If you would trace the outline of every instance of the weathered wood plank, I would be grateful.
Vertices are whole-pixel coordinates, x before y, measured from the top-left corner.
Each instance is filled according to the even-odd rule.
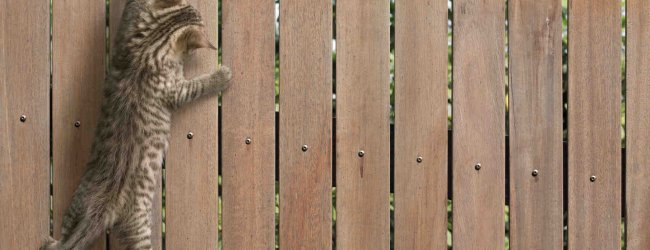
[[[177,111],[174,115],[169,149],[166,161],[166,238],[165,243],[167,249],[217,249],[218,241],[218,98],[216,95],[204,98]],[[189,0],[188,2],[201,11],[205,26],[205,31],[211,43],[216,44],[218,27],[217,1],[209,0]],[[186,77],[190,77],[211,72],[217,69],[217,52],[210,50],[200,50],[186,65]],[[194,135],[192,140],[187,137],[190,131]]]
[[[627,155],[626,168],[626,226],[626,247],[630,250],[644,249],[650,246],[650,200],[648,196],[650,192],[650,167],[650,119],[648,115],[650,105],[650,52],[650,2],[641,0],[627,0],[627,65],[626,136],[626,151]]]
[[[336,98],[337,118],[336,122],[337,130],[336,140],[337,148],[337,214],[336,241],[338,249],[390,249],[390,209],[389,205],[390,187],[390,110],[384,107],[390,106],[390,14],[390,1],[351,0],[337,2],[337,71]]]
[[[295,0],[284,0],[280,7],[280,68],[281,72],[280,103],[280,219],[280,246],[284,249],[332,249],[332,202],[331,198],[332,184],[332,61],[332,2],[328,0],[309,1]],[[306,144],[306,151],[301,150]]]
[[[455,0],[454,4],[453,57],[453,177],[453,247],[460,249],[498,249],[504,247],[505,157],[505,109],[504,62],[505,2],[496,0],[481,1],[469,0]],[[481,170],[476,170],[478,163]]]
[[[569,4],[569,51],[568,144],[569,153],[568,160],[568,213],[569,249],[620,249],[621,229],[621,136],[620,132],[621,108],[621,19],[620,2],[605,0],[571,0]],[[590,181],[591,175],[596,177],[595,182]]]
[[[157,192],[154,197],[153,208],[152,207],[153,214],[152,223],[152,249],[162,249],[162,174],[157,177]],[[111,50],[114,45],[117,32],[121,21],[124,8],[127,0],[110,0],[109,13],[110,17],[109,22],[109,39]],[[112,250],[125,249],[120,246],[120,242],[115,235],[110,235],[109,240],[110,240],[109,245]],[[109,68],[111,63],[109,59]]]
[[[223,36],[223,64],[229,66],[233,71],[232,87],[223,95],[222,106],[222,188],[223,210],[222,217],[223,249],[275,249],[275,72],[275,2],[271,0],[224,0],[222,4]]]
[[[397,0],[395,8],[395,97],[395,243],[395,249],[447,249],[447,240],[447,137],[447,5],[446,1],[424,0]]]
[[[0,4],[0,209],[3,215],[0,219],[0,249],[37,249],[49,233],[50,226],[49,215],[50,144],[49,63],[49,1],[28,0],[20,1],[2,0]],[[26,116],[25,122],[19,121],[22,115]]]
[[[53,141],[53,195],[54,237],[60,239],[61,223],[74,194],[86,169],[86,165],[90,159],[90,152],[100,112],[100,107],[103,95],[103,85],[105,76],[106,44],[105,40],[106,28],[106,6],[104,1],[69,0],[53,1],[53,66],[52,101],[53,109],[52,121]],[[104,249],[106,244],[105,237],[100,237],[93,245],[92,249]],[[74,126],[78,120],[80,126]]]
[[[510,244],[513,249],[563,249],[563,209],[562,88],[562,9],[560,0],[510,0],[509,4],[510,88],[510,188]]]

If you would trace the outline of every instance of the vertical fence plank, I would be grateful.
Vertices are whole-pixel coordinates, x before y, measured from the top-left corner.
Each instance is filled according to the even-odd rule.
[[[336,241],[338,249],[390,249],[390,209],[389,205],[390,187],[390,110],[386,108],[390,105],[390,21],[390,1],[375,1],[353,0],[337,2],[337,79],[336,83],[337,133],[336,139],[337,149],[337,224]]]
[[[49,100],[49,1],[26,0],[20,1],[2,0],[0,4],[0,199],[0,210],[4,214],[0,220],[0,248],[13,249],[37,249],[49,233],[49,182],[50,152],[49,136],[50,117]],[[27,116],[25,122],[19,121],[22,115]]]
[[[607,0],[571,0],[569,4],[569,73],[568,128],[569,156],[568,164],[569,190],[568,194],[569,202],[568,226],[569,236],[569,249],[620,249],[621,229],[621,155],[620,118],[621,104],[620,100],[621,86],[621,21],[620,2]],[[596,177],[595,183],[590,181],[591,175]]]
[[[166,159],[166,234],[165,243],[167,249],[201,249],[216,248],[218,244],[218,117],[218,99],[216,95],[202,99],[181,109],[174,114],[169,150]],[[191,0],[187,1],[201,11],[205,26],[205,31],[211,43],[216,44],[218,31],[217,1],[209,0]],[[186,74],[187,78],[211,72],[217,69],[217,51],[201,50],[186,65]],[[193,139],[188,139],[187,136],[190,132],[194,134]]]
[[[650,70],[650,15],[650,2],[641,0],[627,0],[627,74],[626,127],[627,131],[626,143],[627,149],[626,182],[626,226],[626,248],[632,250],[643,249],[650,246],[650,196],[650,184],[648,180],[650,174],[650,118],[647,114],[650,109]]]
[[[52,128],[53,134],[53,200],[54,234],[56,239],[60,238],[61,224],[63,217],[67,211],[73,195],[86,169],[86,165],[90,158],[90,151],[100,111],[105,73],[105,62],[106,6],[104,1],[65,0],[53,2],[53,81],[52,86],[53,102]],[[94,249],[105,249],[105,237],[100,237],[92,247]],[[75,126],[76,121],[80,121],[80,127]]]
[[[453,105],[453,247],[460,249],[496,249],[504,247],[505,157],[505,115],[504,58],[505,2],[498,0],[482,1],[458,0],[453,2],[454,13],[453,48]]]
[[[332,140],[332,2],[328,0],[309,1],[295,0],[284,0],[280,7],[280,68],[281,72],[280,105],[280,243],[281,249],[330,249],[332,244],[332,203],[331,196],[332,178],[331,174]],[[307,147],[302,151],[303,145]]]
[[[233,86],[223,95],[222,108],[222,148],[223,216],[223,249],[275,249],[275,82],[275,2],[271,0],[224,0],[222,4],[223,22],[223,63],[233,69]]]
[[[563,244],[563,176],[562,125],[562,11],[561,0],[510,0],[509,4],[510,44],[510,155],[510,244],[513,249],[561,249]]]
[[[151,238],[152,240],[152,249],[162,249],[162,177],[161,173],[157,178],[157,192],[154,197],[153,205],[152,232]],[[109,39],[111,50],[114,45],[116,37],[122,16],[127,0],[111,0],[109,8]],[[109,245],[112,250],[117,250],[124,249],[115,235],[111,235]],[[111,61],[108,61],[110,68]]]
[[[397,0],[396,4],[395,29],[395,96],[395,229],[395,249],[445,249],[447,245],[447,121],[447,5],[446,1],[424,0]]]

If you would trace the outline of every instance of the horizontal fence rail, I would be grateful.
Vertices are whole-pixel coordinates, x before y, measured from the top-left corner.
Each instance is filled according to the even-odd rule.
[[[187,0],[202,12],[209,40],[219,44],[219,51],[204,50],[187,60],[187,77],[212,71],[221,63],[233,70],[232,87],[217,97],[206,98],[175,112],[169,148],[154,199],[152,249],[441,249],[453,247],[460,249],[647,249],[650,245],[650,183],[650,58],[650,3],[643,0],[538,0],[478,1],[394,0],[374,1],[352,0]],[[62,219],[89,159],[113,43],[127,0],[0,0],[0,212],[0,249],[37,249],[47,236],[60,237]],[[91,249],[123,249],[109,231]]]

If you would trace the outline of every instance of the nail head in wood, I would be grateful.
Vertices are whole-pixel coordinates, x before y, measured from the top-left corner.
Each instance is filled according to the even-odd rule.
[[[537,177],[539,175],[539,171],[536,169],[532,171],[532,175],[533,177]]]
[[[302,151],[305,152],[307,152],[309,150],[309,146],[307,145],[303,145],[302,147]]]
[[[25,121],[26,123],[27,117],[26,115],[21,115],[20,120],[20,121],[24,123]]]
[[[423,161],[423,157],[419,156],[421,157],[417,157],[416,160],[417,163],[422,163]]]
[[[252,144],[252,139],[250,138],[246,138],[245,143],[245,144],[249,145]]]
[[[192,132],[189,132],[187,135],[187,139],[191,139],[189,140],[193,139],[194,135]]]
[[[476,171],[482,170],[481,169],[482,167],[480,163],[477,163],[474,167]]]
[[[362,150],[361,149],[358,153],[358,156],[362,158],[363,157],[365,156],[365,152]]]
[[[590,179],[591,182],[595,182],[597,179],[597,177],[595,176],[591,176]]]
[[[81,126],[81,122],[80,121],[76,121],[74,124],[75,127],[78,128]]]

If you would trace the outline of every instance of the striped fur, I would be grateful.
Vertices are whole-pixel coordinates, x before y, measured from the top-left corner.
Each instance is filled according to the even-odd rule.
[[[204,35],[202,21],[199,12],[183,0],[128,0],[112,54],[110,71],[107,77],[101,114],[92,149],[91,159],[62,223],[62,238],[58,241],[49,238],[41,249],[86,249],[108,229],[116,233],[126,249],[151,249],[151,222],[153,198],[156,191],[156,183],[168,145],[170,133],[172,111],[203,96],[223,91],[228,87],[232,75],[227,67],[222,67],[214,72],[192,79],[185,79],[183,75],[183,58],[196,48],[214,48]]]

